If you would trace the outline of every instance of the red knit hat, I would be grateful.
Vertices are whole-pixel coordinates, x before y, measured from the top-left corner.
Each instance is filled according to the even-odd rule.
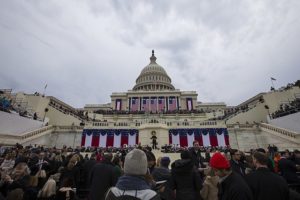
[[[226,169],[230,168],[230,164],[229,162],[224,155],[218,152],[217,152],[211,157],[210,161],[210,165],[212,168],[221,169]]]

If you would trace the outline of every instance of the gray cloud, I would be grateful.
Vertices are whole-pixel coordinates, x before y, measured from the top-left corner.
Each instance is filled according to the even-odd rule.
[[[170,76],[176,88],[183,90],[194,90],[198,92],[198,101],[224,101],[230,105],[235,105],[260,92],[270,90],[270,76],[277,78],[276,86],[281,86],[299,79],[300,21],[300,1],[296,0],[283,1],[279,0],[253,1],[225,1],[221,0],[201,1],[194,0],[188,1],[142,1],[138,0],[130,1],[40,1],[34,0],[22,1],[13,0],[2,2],[0,9],[0,82],[1,88],[12,88],[16,91],[34,92],[38,91],[42,92],[45,84],[48,83],[47,94],[55,96],[76,107],[80,107],[88,103],[108,103],[111,92],[124,92],[133,87],[136,79],[143,67],[148,64],[151,50],[155,49],[158,63],[164,67]]]

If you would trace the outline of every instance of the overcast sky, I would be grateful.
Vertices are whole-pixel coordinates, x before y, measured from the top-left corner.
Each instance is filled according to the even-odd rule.
[[[15,92],[20,91],[27,93],[42,92],[47,83],[46,95],[54,96],[75,107],[82,107],[86,104],[96,103],[109,103],[111,92],[125,92],[133,88],[136,79],[144,67],[149,64],[152,48],[157,58],[157,63],[164,67],[171,78],[174,86],[178,89],[198,92],[198,101],[207,102],[224,102],[228,105],[236,105],[260,92],[269,91],[271,84],[270,77],[276,78],[275,86],[278,87],[300,79],[300,0],[263,0],[259,1],[249,0],[201,0],[187,1],[171,0],[149,1],[135,0],[79,1],[3,0],[0,7],[0,88],[12,88]]]

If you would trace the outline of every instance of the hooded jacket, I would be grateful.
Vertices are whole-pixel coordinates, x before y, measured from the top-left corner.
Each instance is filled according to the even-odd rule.
[[[176,190],[176,200],[193,200],[200,199],[200,191],[202,187],[202,180],[199,173],[198,173],[194,167],[194,162],[190,159],[183,159],[179,160],[176,160],[171,166],[172,170],[171,171],[171,176],[170,185],[171,189]]]
[[[202,188],[200,193],[203,200],[217,200],[218,198],[218,185],[219,177],[217,176],[206,176],[205,180],[203,184],[203,188]]]
[[[149,183],[148,185],[146,181],[142,176],[137,176],[125,175],[120,177],[115,187],[110,188],[107,193],[105,199],[106,200],[116,200],[121,199],[119,200],[128,199],[134,199],[153,200],[160,200],[160,199],[156,192],[150,189]]]

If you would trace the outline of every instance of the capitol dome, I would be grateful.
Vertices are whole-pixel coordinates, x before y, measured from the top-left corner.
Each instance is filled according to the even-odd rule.
[[[157,64],[156,62],[156,58],[154,54],[154,50],[152,50],[152,55],[150,58],[150,64],[145,67],[144,68],[136,80],[136,84],[133,89],[133,90],[137,91],[138,90],[173,90],[175,89],[173,85],[171,83],[171,79],[167,74],[164,68]]]

